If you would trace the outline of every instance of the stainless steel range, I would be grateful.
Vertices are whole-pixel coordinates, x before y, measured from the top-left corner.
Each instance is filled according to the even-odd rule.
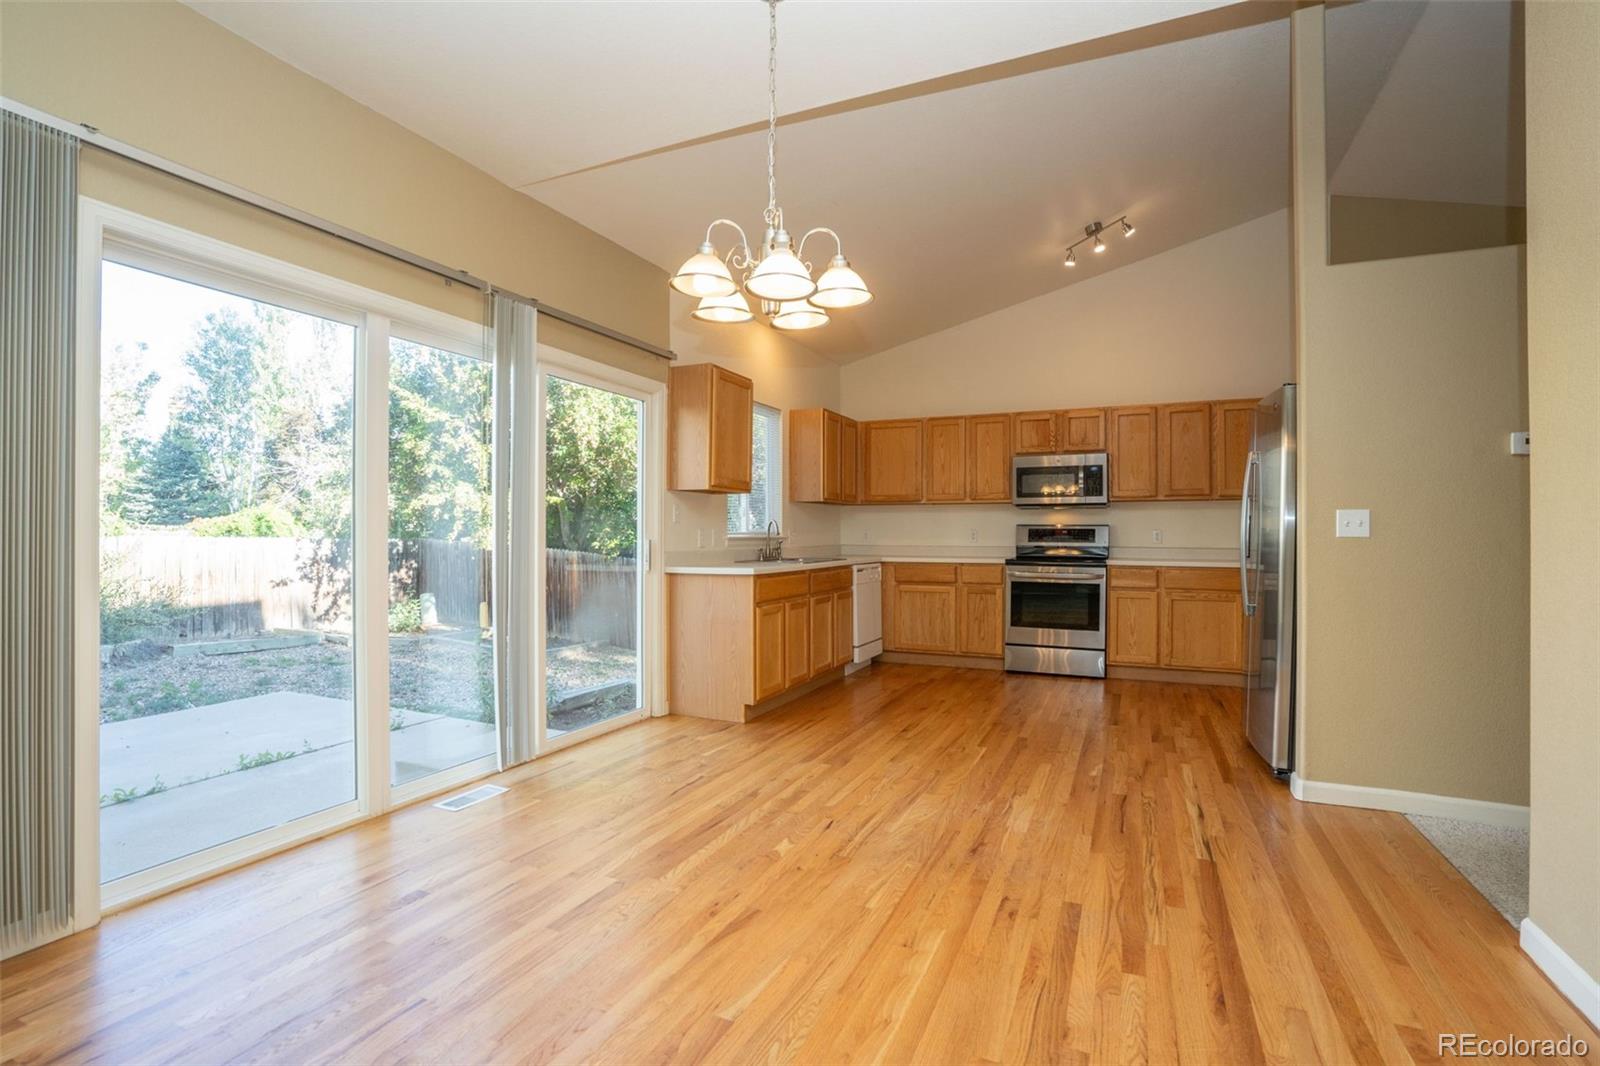
[[[1005,565],[1005,668],[1014,671],[1090,677],[1105,677],[1106,619],[1106,561],[1109,555],[1109,527],[1105,525],[1017,525],[1015,556]]]

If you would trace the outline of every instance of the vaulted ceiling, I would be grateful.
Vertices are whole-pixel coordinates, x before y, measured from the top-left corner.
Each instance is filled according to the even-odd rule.
[[[793,233],[824,224],[841,233],[846,253],[874,288],[875,300],[793,339],[837,361],[857,359],[1283,208],[1289,196],[1288,4],[1102,0],[1051,3],[968,0],[917,3],[784,0],[779,9],[778,198]],[[758,237],[765,200],[766,7],[755,0],[700,2],[376,3],[336,1],[260,3],[189,0],[197,11],[669,271],[691,253],[713,217],[730,216]],[[1065,271],[1060,252],[1091,222],[1127,212],[1138,222],[1138,234]],[[1371,100],[1396,49],[1375,47],[1371,68],[1354,76],[1352,91]],[[814,262],[832,250],[807,247]]]

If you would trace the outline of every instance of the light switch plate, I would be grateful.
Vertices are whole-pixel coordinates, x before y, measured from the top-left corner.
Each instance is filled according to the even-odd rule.
[[[1523,431],[1510,433],[1510,453],[1514,455],[1530,455],[1530,432]]]
[[[1336,537],[1370,538],[1370,511],[1366,509],[1336,509]]]

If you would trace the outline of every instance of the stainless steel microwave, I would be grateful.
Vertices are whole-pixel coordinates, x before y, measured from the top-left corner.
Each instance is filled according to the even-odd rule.
[[[1055,507],[1081,505],[1105,505],[1108,501],[1108,457],[1105,452],[1093,453],[1015,456],[1013,460],[1013,503],[1020,507]]]

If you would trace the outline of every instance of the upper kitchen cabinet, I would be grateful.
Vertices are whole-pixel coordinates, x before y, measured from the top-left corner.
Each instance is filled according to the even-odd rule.
[[[929,502],[960,502],[967,499],[966,420],[963,416],[925,419],[923,452],[925,477],[923,499]]]
[[[1058,412],[1052,411],[1019,412],[1012,415],[1013,435],[1013,452],[1018,455],[1035,454],[1050,454],[1058,451],[1059,423]]]
[[[1157,497],[1157,409],[1152,406],[1129,406],[1106,409],[1106,431],[1110,470],[1110,500],[1151,499]]]
[[[788,414],[788,447],[786,459],[789,499],[797,502],[852,503],[858,499],[858,430],[856,422],[832,411],[819,408],[793,411]]]
[[[1213,495],[1212,413],[1211,403],[1165,404],[1157,408],[1157,453],[1158,495],[1162,498],[1205,498]]]
[[[1011,471],[1012,449],[1012,420],[1008,414],[970,416],[966,419],[967,499],[973,501],[1010,502],[1012,498]]]
[[[1062,450],[1069,453],[1098,452],[1106,449],[1106,410],[1099,408],[1070,410],[1062,412],[1058,415],[1059,436]]]
[[[751,380],[712,363],[671,367],[668,382],[668,488],[672,490],[730,494],[750,492],[752,482],[752,442],[753,386]]]
[[[923,494],[923,422],[920,418],[860,422],[859,429],[861,440],[861,499],[865,502],[920,502]]]
[[[1242,494],[1245,466],[1252,443],[1255,414],[1259,401],[1254,399],[1218,401],[1212,404],[1213,414],[1214,489],[1217,498],[1239,498]]]

